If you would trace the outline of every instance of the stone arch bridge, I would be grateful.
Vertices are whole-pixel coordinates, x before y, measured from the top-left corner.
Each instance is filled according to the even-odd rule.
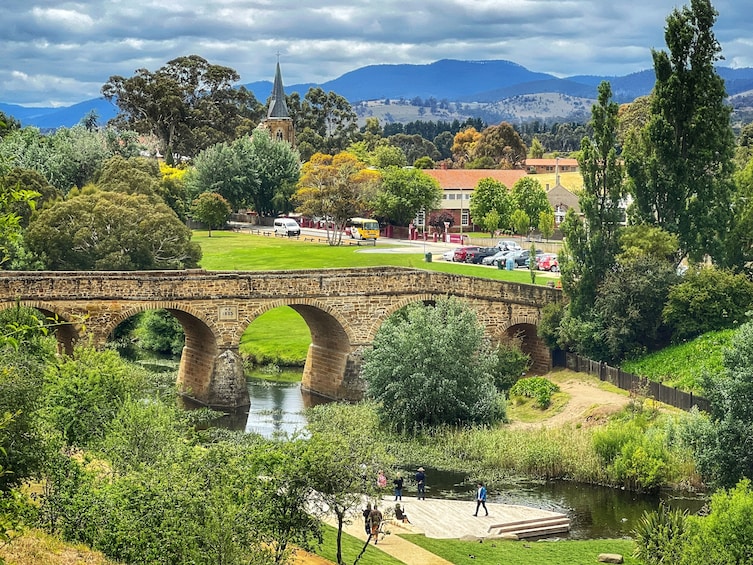
[[[287,305],[300,314],[309,327],[312,338],[304,369],[302,387],[319,395],[339,399],[360,399],[365,387],[359,376],[362,354],[370,346],[380,325],[395,311],[415,301],[430,303],[445,295],[459,297],[474,308],[488,335],[496,341],[515,334],[522,338],[523,349],[532,356],[534,372],[544,372],[551,367],[550,351],[535,332],[543,305],[561,300],[561,292],[552,288],[413,269],[377,268],[249,272],[205,271],[201,270],[126,272],[0,272],[0,310],[22,303],[60,321],[56,336],[62,349],[70,353],[76,341],[86,337],[101,347],[120,323],[144,310],[165,309],[172,313],[184,328],[185,342],[178,373],[178,385],[182,393],[208,406],[230,408],[247,405],[249,401],[238,345],[246,327],[265,311]]]

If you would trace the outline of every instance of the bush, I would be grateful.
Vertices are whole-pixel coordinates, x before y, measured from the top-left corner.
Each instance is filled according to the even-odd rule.
[[[501,392],[509,390],[518,380],[524,373],[530,365],[530,356],[522,352],[519,345],[519,340],[512,342],[504,342],[499,345],[496,354],[498,362],[494,377],[495,387]]]
[[[685,280],[670,289],[667,303],[663,311],[663,319],[672,329],[672,336],[675,341],[686,340],[713,330],[720,330],[735,327],[746,320],[746,313],[753,303],[753,283],[749,282],[745,276],[714,268],[705,268],[686,273]]]
[[[654,490],[668,483],[673,465],[670,441],[666,429],[659,426],[649,426],[644,417],[638,416],[627,422],[621,421],[614,421],[604,428],[594,432],[592,440],[594,448],[606,467],[610,482],[632,490],[643,491]]]
[[[510,390],[510,397],[525,397],[535,399],[534,406],[544,409],[548,407],[551,401],[552,395],[560,390],[558,386],[547,379],[543,377],[528,377],[530,378],[520,379]]]
[[[475,312],[456,299],[445,299],[436,301],[435,307],[414,303],[398,311],[381,326],[374,340],[374,347],[364,355],[363,376],[368,386],[367,395],[380,403],[379,411],[382,420],[400,430],[406,430],[439,425],[489,424],[505,419],[503,397],[495,388],[493,375],[499,361],[483,338],[483,329],[476,317]]]
[[[653,512],[645,512],[634,532],[636,547],[634,556],[648,565],[659,565],[665,563],[678,563],[682,555],[682,537],[686,529],[687,511],[671,510],[661,502],[658,510]]]

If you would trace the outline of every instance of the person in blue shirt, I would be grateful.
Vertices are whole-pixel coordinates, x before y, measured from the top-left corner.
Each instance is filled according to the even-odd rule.
[[[425,491],[426,481],[425,470],[423,467],[419,467],[415,475],[415,479],[417,486],[417,500],[425,499]]]
[[[486,505],[487,491],[483,483],[479,481],[477,484],[476,505],[476,510],[473,516],[478,516],[479,507],[483,506],[487,517],[489,514]]]

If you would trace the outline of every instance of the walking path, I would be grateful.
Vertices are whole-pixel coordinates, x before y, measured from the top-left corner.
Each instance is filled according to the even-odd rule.
[[[423,534],[430,538],[445,539],[482,539],[494,534],[489,530],[503,524],[540,518],[550,518],[561,514],[528,507],[487,502],[489,516],[480,515],[474,518],[475,502],[439,499],[430,499],[420,500],[405,497],[401,505],[413,524],[402,524],[389,519],[383,528],[389,534],[380,539],[376,547],[408,565],[450,565],[448,562],[398,536],[398,534]],[[350,523],[343,528],[345,532],[357,538],[365,541],[366,537],[363,518],[359,511],[351,516]],[[383,497],[380,507],[382,511],[393,508],[394,501],[392,496]],[[326,520],[330,525],[337,527],[336,519],[332,516]]]

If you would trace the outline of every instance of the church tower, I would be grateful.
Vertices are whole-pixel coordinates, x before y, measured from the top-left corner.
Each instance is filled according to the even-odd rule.
[[[272,139],[280,141],[286,141],[295,147],[295,133],[292,119],[289,115],[285,99],[285,94],[281,74],[280,65],[278,59],[271,98],[266,117],[258,127],[268,130]]]

